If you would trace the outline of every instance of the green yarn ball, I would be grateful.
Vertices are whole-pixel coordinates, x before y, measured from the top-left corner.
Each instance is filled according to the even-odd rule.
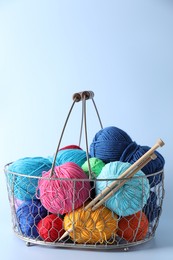
[[[91,170],[92,174],[93,172],[95,176],[94,175],[95,179],[100,173],[102,169],[105,165],[105,163],[101,160],[97,158],[93,157],[89,159]],[[89,175],[89,171],[88,162],[87,160],[82,166],[83,171],[88,175]]]

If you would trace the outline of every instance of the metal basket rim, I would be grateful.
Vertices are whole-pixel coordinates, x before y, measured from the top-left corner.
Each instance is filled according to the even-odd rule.
[[[8,166],[13,162],[9,163],[4,166],[4,170],[5,174],[9,174],[17,176],[21,176],[21,177],[37,179],[46,180],[56,180],[73,181],[108,181],[117,180],[121,181],[122,180],[126,180],[131,179],[131,177],[121,178],[98,179],[96,178],[88,179],[90,178],[85,179],[77,178],[66,178],[48,177],[38,176],[28,175],[20,173],[14,172],[8,170]],[[165,173],[164,172],[164,167],[163,169],[154,173],[149,174],[142,176],[133,176],[133,179],[144,178],[148,177],[146,178],[152,177],[161,174]]]

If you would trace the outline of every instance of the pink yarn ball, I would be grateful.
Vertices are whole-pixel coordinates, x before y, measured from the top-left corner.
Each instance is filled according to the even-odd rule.
[[[81,207],[84,203],[90,196],[90,192],[91,186],[88,177],[82,169],[76,164],[72,162],[68,162],[59,166],[55,166],[54,170],[54,174],[51,179],[50,176],[51,170],[44,172],[41,178],[38,183],[38,187],[40,196],[39,195],[42,205],[50,212],[56,214],[60,214],[62,215],[68,212],[70,212],[74,209]]]

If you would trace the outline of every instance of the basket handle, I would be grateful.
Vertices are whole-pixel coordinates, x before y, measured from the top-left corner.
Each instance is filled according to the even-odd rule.
[[[95,108],[100,124],[101,128],[103,128],[101,120],[95,103],[93,98],[94,96],[94,92],[92,91],[81,91],[83,92],[74,93],[72,97],[73,101],[72,105],[67,116],[59,141],[54,157],[50,173],[50,177],[52,177],[54,172],[54,168],[56,163],[56,159],[60,146],[65,129],[69,118],[75,103],[81,101],[82,101],[82,117],[81,124],[80,137],[80,141],[81,139],[83,125],[84,124],[85,133],[86,149],[87,160],[88,164],[89,172],[89,176],[91,179],[92,175],[91,168],[89,160],[88,143],[87,133],[86,114],[86,100],[91,99]]]
[[[91,99],[94,97],[94,92],[92,91],[84,91],[82,92],[74,93],[72,98],[74,98],[72,99],[76,102],[78,102],[84,99],[86,100]]]

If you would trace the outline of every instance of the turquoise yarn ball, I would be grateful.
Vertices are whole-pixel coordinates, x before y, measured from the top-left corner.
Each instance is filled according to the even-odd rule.
[[[142,171],[139,171],[130,179],[115,193],[106,201],[104,205],[119,216],[128,216],[134,214],[143,208],[145,204],[146,204],[150,194],[150,187],[149,182],[146,176]],[[126,170],[131,166],[131,164],[118,161],[114,162],[111,162],[105,165],[97,178],[96,185],[96,195],[100,194],[100,193]]]
[[[42,172],[50,170],[51,166],[51,162],[47,159],[42,157],[27,157],[19,159],[8,166],[8,175],[10,187],[12,189],[13,187],[14,191],[14,197],[20,200],[24,201],[34,199],[36,199],[36,191],[38,184],[38,178],[34,178],[36,177],[40,177],[42,176]]]
[[[59,150],[56,158],[56,165],[59,166],[67,162],[71,162],[75,163],[79,166],[81,167],[87,159],[86,154],[87,153],[83,150],[79,149],[66,149],[64,150]],[[52,164],[54,158],[52,157],[48,159],[51,161]]]

